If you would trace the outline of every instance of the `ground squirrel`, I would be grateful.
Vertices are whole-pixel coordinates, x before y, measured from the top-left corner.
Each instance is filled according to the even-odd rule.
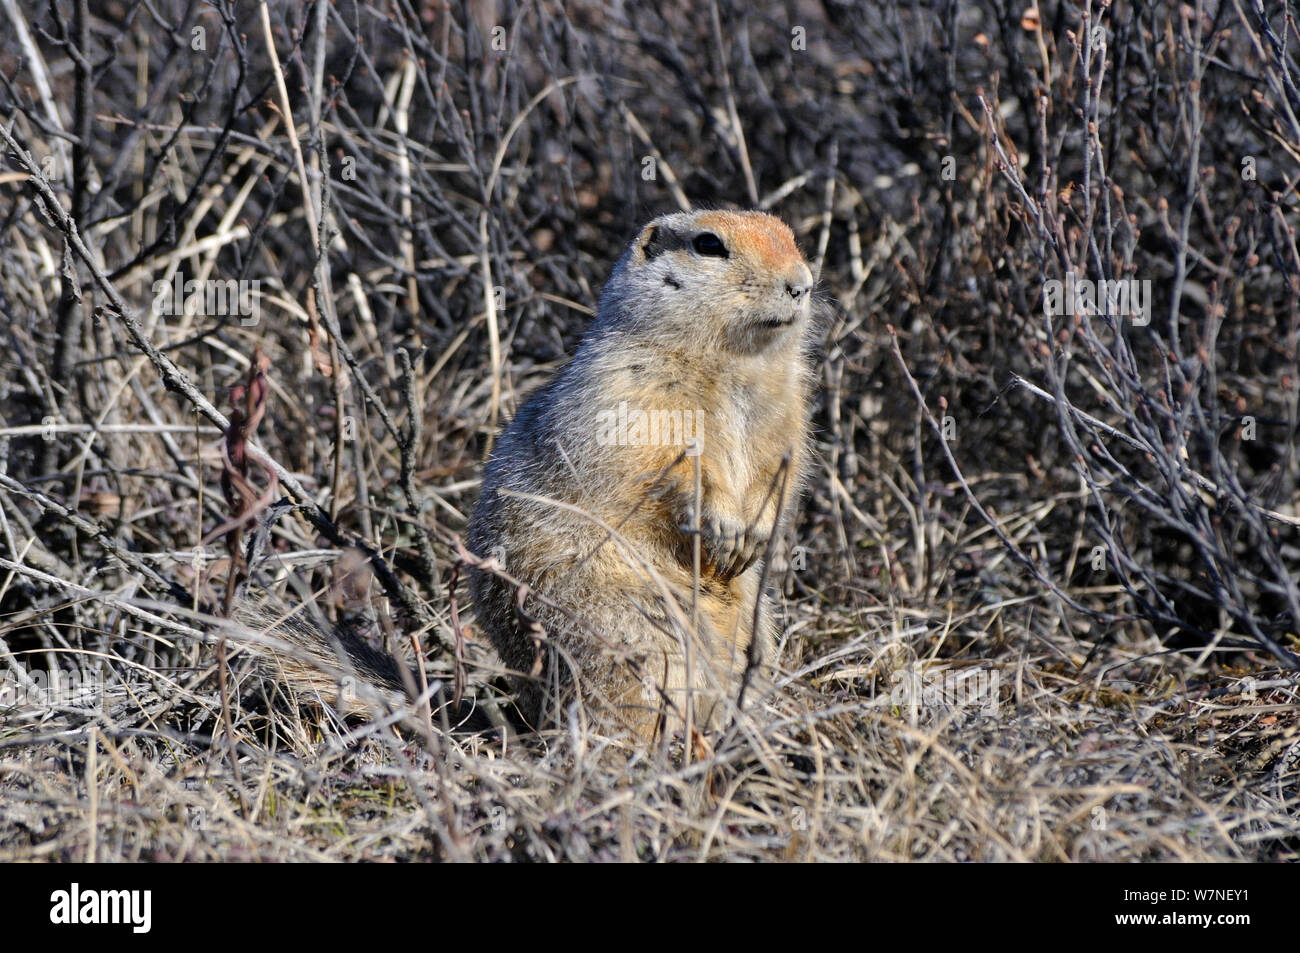
[[[779,519],[786,520],[797,499],[806,464],[810,391],[811,275],[786,224],[762,212],[707,211],[667,215],[646,225],[617,263],[602,294],[597,315],[573,359],[527,401],[501,436],[485,470],[482,493],[468,531],[469,549],[486,564],[471,569],[470,584],[478,622],[516,678],[519,710],[534,727],[552,724],[577,701],[596,724],[652,740],[680,727],[688,717],[699,728],[716,721],[724,698],[735,699],[748,659],[766,660],[772,643],[772,619],[761,611],[761,560]],[[240,592],[231,635],[254,650],[267,675],[353,715],[398,705],[422,693],[418,674],[343,629],[329,626],[303,603]],[[490,722],[436,684],[428,686],[438,722],[483,731]],[[251,535],[247,563],[256,567],[267,551],[278,504]],[[695,525],[699,526],[698,594],[696,587]]]
[[[771,651],[773,622],[760,608],[761,559],[778,519],[788,517],[804,474],[812,377],[808,349],[813,278],[786,223],[762,212],[701,211],[661,216],[645,226],[618,261],[602,293],[596,317],[572,360],[529,399],[502,434],[486,467],[482,493],[469,527],[468,546],[477,557],[496,559],[505,575],[525,584],[521,605],[520,587],[487,569],[471,572],[470,584],[479,625],[518,678],[518,700],[525,717],[542,726],[567,713],[573,700],[647,739],[679,727],[688,713],[697,727],[717,720],[723,696],[735,699],[753,638],[758,659]],[[699,582],[696,600],[694,539],[697,460],[699,483]]]

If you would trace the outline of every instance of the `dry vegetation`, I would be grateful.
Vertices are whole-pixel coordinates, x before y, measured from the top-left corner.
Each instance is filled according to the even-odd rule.
[[[0,859],[1286,860],[1300,854],[1300,724],[1296,675],[1300,494],[1297,428],[1300,262],[1294,234],[1300,162],[1300,34],[1281,3],[731,3],[304,2],[1,2],[0,123],[7,132],[0,201]],[[219,636],[239,513],[273,530],[266,582],[392,646],[419,635],[431,678],[455,679],[456,550],[492,431],[575,346],[609,266],[641,220],[686,203],[769,207],[791,223],[818,271],[826,310],[816,417],[818,466],[775,581],[783,625],[778,686],[701,751],[630,754],[579,730],[533,738],[429,734],[353,719],[285,692]],[[1066,276],[1150,282],[1144,317],[1044,313],[1049,281]],[[155,310],[155,281],[247,280],[257,307]],[[461,580],[456,605],[472,637],[459,649],[468,696],[504,706],[501,672],[473,634]],[[364,599],[331,568],[350,546],[370,547],[375,581]],[[964,676],[994,693],[967,705],[934,690]]]

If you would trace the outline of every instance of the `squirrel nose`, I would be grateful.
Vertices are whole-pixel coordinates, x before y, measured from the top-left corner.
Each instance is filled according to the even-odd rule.
[[[801,303],[811,290],[812,284],[812,276],[807,266],[800,263],[798,268],[788,273],[785,282],[785,290],[796,304]]]

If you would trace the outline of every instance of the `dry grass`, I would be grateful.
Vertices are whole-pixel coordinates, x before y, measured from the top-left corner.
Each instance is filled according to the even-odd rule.
[[[808,623],[787,679],[738,724],[716,738],[710,756],[684,764],[680,747],[647,756],[602,747],[602,739],[562,734],[511,741],[439,738],[430,751],[415,735],[400,739],[371,725],[346,726],[321,709],[236,707],[240,778],[232,772],[209,666],[170,681],[134,673],[80,714],[30,709],[8,720],[2,737],[3,857],[10,859],[245,860],[477,859],[492,860],[1222,860],[1295,859],[1296,732],[1294,683],[1279,681],[1246,686],[1229,676],[1197,677],[1189,660],[1116,650],[1081,675],[1081,659],[1027,603],[994,602],[960,617],[932,616],[915,610],[791,615]],[[971,646],[1000,641],[981,659],[969,650],[923,665],[927,683],[951,672],[997,672],[1003,691],[995,709],[922,703],[916,710],[889,689],[944,643]]]
[[[137,7],[60,3],[15,25],[0,48],[0,121],[24,151],[0,177],[0,845],[2,860],[1295,860],[1300,852],[1300,688],[1289,661],[1296,649],[1300,265],[1293,239],[1300,142],[1293,29],[1274,3],[1098,9],[1107,54],[1089,47],[1076,3],[1040,4],[1041,30],[1001,3],[746,8],[719,2],[716,18],[667,3],[613,13],[596,4],[479,5],[480,20],[391,4],[239,5]],[[321,611],[401,653],[419,635],[432,679],[455,680],[449,583],[490,433],[576,343],[605,273],[640,221],[683,202],[763,204],[792,222],[833,311],[819,360],[818,469],[778,573],[781,678],[703,749],[632,753],[582,729],[541,736],[457,735],[340,717],[327,704],[287,695],[217,623],[232,568],[222,432],[260,348],[271,388],[257,433],[278,475],[249,458],[253,515],[284,495],[297,505],[275,523],[271,568],[289,604],[316,592]],[[1067,272],[1151,280],[1157,314],[1147,330],[1102,320],[1043,320],[1044,283]],[[151,313],[155,280],[256,279],[258,316]],[[469,698],[504,707],[502,672],[472,638],[463,653]],[[331,567],[353,545],[370,546],[378,578],[364,598],[348,598]],[[52,671],[90,686],[46,693]],[[68,213],[41,208],[43,182]],[[994,689],[972,701],[958,684]]]

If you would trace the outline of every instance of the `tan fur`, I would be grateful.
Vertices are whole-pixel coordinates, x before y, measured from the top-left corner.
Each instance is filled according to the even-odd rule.
[[[474,572],[470,580],[479,622],[508,665],[521,675],[519,697],[525,715],[542,725],[565,713],[575,698],[603,725],[628,727],[645,739],[680,726],[689,704],[698,727],[717,720],[724,696],[734,700],[754,628],[762,553],[776,523],[783,459],[790,460],[784,515],[792,508],[805,469],[810,380],[807,346],[812,277],[786,224],[761,212],[706,211],[666,216],[647,224],[618,262],[603,292],[597,317],[573,360],[521,409],[502,436],[486,469],[483,493],[469,530],[470,547],[479,557],[501,556],[505,573],[531,587],[522,612],[541,625],[545,638],[516,609],[516,587],[490,572]],[[627,446],[609,442],[611,420],[624,404],[671,422],[673,412],[700,411],[701,557],[697,627],[692,624],[695,460],[665,433],[655,445],[636,445],[638,431],[629,426]],[[704,232],[720,238],[727,256],[702,253],[693,243]],[[759,655],[770,651],[772,620],[759,614]]]

